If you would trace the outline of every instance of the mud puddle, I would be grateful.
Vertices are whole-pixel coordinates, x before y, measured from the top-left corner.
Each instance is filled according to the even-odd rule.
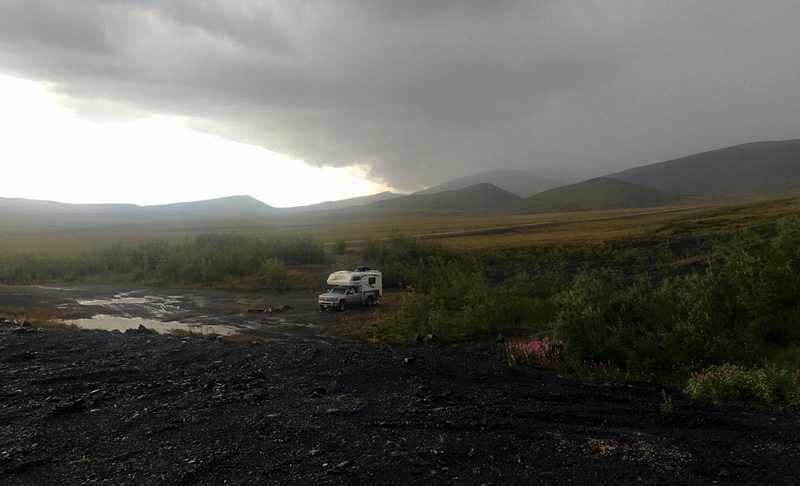
[[[164,322],[136,317],[123,317],[99,314],[86,319],[62,320],[66,324],[75,325],[83,329],[91,329],[124,332],[128,330],[137,329],[141,326],[161,334],[176,331],[183,331],[200,334],[233,335],[243,333],[243,329],[230,326],[194,324],[171,321]]]
[[[341,340],[333,331],[340,321],[336,313],[320,313],[316,303],[316,295],[293,296],[250,293],[202,291],[83,284],[63,284],[56,286],[25,286],[0,288],[0,304],[14,307],[55,309],[55,313],[65,324],[72,324],[84,329],[97,329],[122,332],[142,326],[162,334],[175,330],[204,334],[233,335],[250,335],[263,338],[283,340],[294,339],[320,341]],[[287,309],[281,312],[265,312],[275,308]]]

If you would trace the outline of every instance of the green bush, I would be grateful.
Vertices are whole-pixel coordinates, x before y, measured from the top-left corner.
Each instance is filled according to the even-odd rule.
[[[490,278],[486,268],[477,260],[458,262],[446,260],[440,256],[432,256],[416,265],[408,266],[406,275],[411,275],[414,283],[400,296],[393,319],[394,334],[434,334],[446,340],[483,337],[508,328],[543,326],[553,312],[549,303],[549,293],[555,291],[542,279],[534,279],[522,273],[504,281],[496,283]]]
[[[407,273],[414,282],[401,297],[395,319],[396,327],[412,334],[434,334],[447,339],[472,334],[462,323],[460,310],[473,295],[485,287],[486,277],[479,272],[456,263],[444,261],[441,257],[432,256],[415,266],[409,266]]]
[[[576,277],[571,287],[554,298],[557,310],[552,329],[553,334],[565,343],[565,358],[573,361],[595,363],[613,363],[635,373],[655,373],[659,375],[666,375],[671,373],[675,359],[674,346],[677,336],[670,332],[671,324],[679,319],[680,309],[673,306],[675,295],[671,288],[658,293],[645,283],[639,281],[633,285],[624,285],[621,275],[608,271],[597,271]]]
[[[262,239],[245,237],[234,234],[209,233],[198,235],[194,241],[175,245],[160,238],[143,243],[135,248],[127,248],[118,244],[88,252],[76,258],[57,258],[44,255],[31,255],[25,254],[5,258],[0,261],[0,284],[31,284],[92,278],[101,280],[113,276],[126,275],[129,281],[153,285],[192,285],[213,286],[223,284],[232,279],[257,275],[276,265],[268,263],[275,260],[292,264],[319,263],[325,261],[325,252],[310,236],[285,236]],[[276,272],[269,270],[270,285],[276,288],[286,285],[286,280],[280,281]]]
[[[695,398],[708,398],[718,401],[753,401],[771,404],[778,402],[785,402],[800,403],[800,371],[781,370],[773,367],[761,368],[746,368],[738,365],[724,364],[713,366],[701,373],[694,373],[685,389],[686,393]]]
[[[394,229],[387,240],[369,240],[364,249],[366,259],[377,268],[381,268],[384,286],[404,288],[410,285],[425,286],[435,274],[440,265],[452,262],[461,262],[465,259],[462,254],[437,242],[428,241],[405,235]]]
[[[342,239],[337,239],[334,244],[332,250],[333,253],[338,255],[342,255],[346,253],[347,251],[347,243]]]
[[[263,284],[266,290],[272,292],[281,293],[285,291],[288,285],[288,272],[285,263],[281,260],[277,258],[272,258],[263,263],[259,277],[259,279]]]
[[[565,343],[565,355],[574,361],[612,362],[635,374],[652,375],[674,382],[686,382],[693,372],[728,363],[749,368],[800,342],[800,224],[796,219],[779,222],[777,236],[768,241],[747,232],[735,248],[721,249],[721,261],[710,266],[705,273],[669,279],[656,288],[642,282],[626,285],[617,273],[602,271],[580,275],[574,279],[570,287],[555,298],[556,314],[553,323],[553,334]]]

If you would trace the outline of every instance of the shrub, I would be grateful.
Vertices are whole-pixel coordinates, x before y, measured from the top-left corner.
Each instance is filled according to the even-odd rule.
[[[475,321],[464,323],[462,311],[466,304],[476,300],[476,294],[486,293],[488,286],[488,279],[480,271],[452,262],[446,262],[441,257],[431,256],[425,261],[409,268],[409,275],[414,275],[412,284],[400,298],[397,312],[394,319],[397,326],[412,334],[434,334],[446,339],[478,335],[472,327]]]
[[[771,404],[780,401],[787,401],[800,404],[800,370],[795,371],[781,370],[773,367],[761,368],[746,368],[738,365],[724,364],[710,367],[704,373],[694,373],[685,389],[688,394],[694,398],[708,398],[718,401],[753,401]]]
[[[750,367],[763,362],[765,356],[774,356],[776,351],[790,348],[800,341],[800,225],[797,220],[786,220],[778,224],[778,235],[769,242],[751,233],[744,233],[738,247],[720,250],[721,262],[709,266],[706,273],[665,280],[659,288],[642,282],[625,285],[620,275],[609,271],[598,271],[577,276],[570,287],[555,297],[556,313],[553,323],[554,335],[565,342],[567,356],[571,362],[614,362],[633,374],[658,377],[674,383],[685,384],[692,372],[727,363]]]
[[[194,241],[173,246],[161,238],[142,243],[137,248],[126,248],[118,244],[88,252],[77,258],[61,258],[23,254],[0,260],[0,284],[25,284],[93,278],[101,281],[112,277],[119,282],[119,275],[126,275],[130,281],[155,285],[194,285],[215,286],[236,278],[259,275],[264,269],[265,262],[276,260],[292,264],[319,263],[325,261],[325,252],[310,236],[285,236],[262,239],[245,237],[230,233],[208,233],[197,236]],[[271,285],[277,288],[283,285],[277,280],[279,273],[270,273]]]
[[[288,285],[288,272],[285,264],[282,259],[275,258],[271,258],[262,265],[259,277],[260,282],[264,285],[267,291],[281,293],[285,291]]]
[[[393,230],[388,239],[379,241],[370,239],[364,249],[365,257],[377,267],[381,268],[383,275],[383,282],[385,287],[399,287],[404,288],[410,285],[421,286],[427,284],[438,270],[439,266],[453,262],[460,262],[464,261],[462,254],[437,242],[423,240],[413,237],[404,235],[397,230]]]
[[[674,357],[672,345],[677,337],[668,332],[680,311],[672,305],[673,292],[659,293],[641,281],[631,286],[625,286],[619,274],[604,270],[581,275],[575,278],[571,287],[557,296],[555,300],[557,311],[553,324],[554,336],[564,341],[566,357],[573,362],[605,363],[612,362],[635,373],[648,373],[669,374],[672,370]]]
[[[347,243],[342,239],[337,239],[334,244],[332,250],[333,253],[338,255],[342,255],[346,253],[347,249]]]

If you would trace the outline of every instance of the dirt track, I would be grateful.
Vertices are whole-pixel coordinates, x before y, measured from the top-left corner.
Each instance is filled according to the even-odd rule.
[[[648,384],[618,385],[561,378],[548,370],[509,367],[490,353],[476,355],[432,345],[402,347],[360,343],[348,340],[285,339],[259,344],[138,333],[72,332],[0,324],[0,484],[452,484],[797,484],[800,477],[800,410],[792,408],[722,405],[693,401],[678,393],[668,392],[673,410],[664,412],[662,389]],[[333,328],[338,314],[324,314]]]

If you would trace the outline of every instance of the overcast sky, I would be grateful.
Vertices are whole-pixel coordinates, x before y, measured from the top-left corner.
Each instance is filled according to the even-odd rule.
[[[337,0],[275,1],[251,0],[0,0],[0,111],[2,177],[0,196],[61,200],[69,202],[127,202],[150,204],[248,193],[273,206],[298,205],[386,190],[408,192],[495,168],[531,169],[549,177],[584,178],[747,142],[800,138],[800,3],[796,0],[645,1],[589,0]]]

